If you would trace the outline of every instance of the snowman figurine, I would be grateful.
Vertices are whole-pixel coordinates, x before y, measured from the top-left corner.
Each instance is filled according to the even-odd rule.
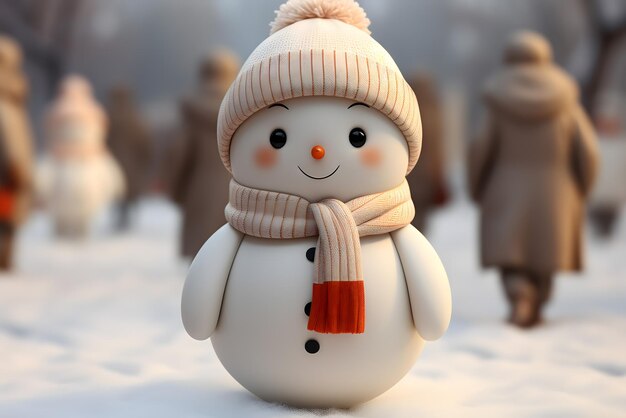
[[[39,198],[50,210],[58,236],[70,238],[84,237],[88,232],[93,219],[100,211],[114,200],[123,196],[125,186],[123,175],[120,168],[105,147],[106,117],[102,108],[93,97],[91,87],[87,80],[79,76],[73,75],[67,77],[62,84],[59,96],[53,103],[46,116],[47,152],[38,165],[37,174],[37,193]]]
[[[227,223],[206,242],[191,265],[182,294],[182,320],[189,335],[201,341],[210,337],[216,354],[229,373],[248,390],[264,400],[300,407],[350,407],[369,400],[391,388],[411,369],[426,340],[437,340],[447,329],[451,313],[451,295],[446,273],[438,256],[424,237],[410,223],[415,212],[405,177],[418,160],[421,143],[421,125],[417,99],[387,51],[370,37],[365,12],[352,0],[290,0],[279,8],[270,36],[253,51],[224,98],[218,119],[218,147],[225,167],[232,173],[229,203],[225,209]]]

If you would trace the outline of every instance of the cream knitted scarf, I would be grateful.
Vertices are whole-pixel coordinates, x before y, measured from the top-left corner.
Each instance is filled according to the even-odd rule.
[[[295,195],[249,188],[230,180],[230,200],[225,210],[226,219],[232,227],[245,234],[257,237],[273,239],[288,239],[318,236],[311,308],[307,329],[322,333],[363,333],[365,325],[365,300],[361,256],[360,237],[387,233],[408,225],[414,217],[414,208],[406,180],[399,186],[388,191],[360,197],[345,203],[335,199],[325,199],[315,204]]]

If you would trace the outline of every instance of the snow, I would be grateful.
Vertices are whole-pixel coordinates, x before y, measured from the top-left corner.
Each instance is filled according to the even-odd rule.
[[[503,323],[506,310],[495,272],[479,270],[476,248],[476,211],[463,200],[436,214],[429,237],[447,267],[453,291],[454,315],[450,329],[442,340],[428,344],[414,368],[400,383],[379,398],[351,410],[305,411],[265,403],[245,391],[223,369],[208,342],[197,342],[186,335],[180,322],[179,299],[187,263],[177,257],[178,214],[169,204],[156,198],[143,202],[138,209],[135,226],[130,233],[116,235],[107,231],[106,218],[98,227],[94,238],[78,243],[54,241],[46,218],[39,213],[25,226],[19,238],[16,273],[0,277],[0,417],[244,417],[347,416],[370,417],[460,416],[555,417],[626,417],[626,289],[626,221],[611,242],[600,242],[589,236],[588,271],[580,277],[560,277],[545,325],[531,331],[520,331]]]

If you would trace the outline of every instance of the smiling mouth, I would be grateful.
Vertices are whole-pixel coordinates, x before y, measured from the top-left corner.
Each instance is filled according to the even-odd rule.
[[[319,180],[325,179],[330,177],[335,174],[338,170],[340,166],[338,165],[334,171],[327,175],[322,177],[315,177],[308,174],[299,166],[298,167],[299,170],[306,176],[312,179]]]

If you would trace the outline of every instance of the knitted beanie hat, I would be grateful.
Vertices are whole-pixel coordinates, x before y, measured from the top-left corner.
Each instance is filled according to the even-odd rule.
[[[408,143],[409,153],[408,173],[412,170],[420,154],[422,130],[418,105],[414,92],[404,79],[399,69],[387,51],[371,37],[368,29],[369,23],[364,11],[354,0],[288,0],[276,13],[276,18],[272,24],[271,34],[250,55],[223,99],[218,118],[218,145],[221,158],[226,168],[230,171],[230,145],[233,134],[244,121],[256,112],[274,103],[288,99],[307,96],[333,96],[363,102],[383,113],[397,125]]]
[[[95,127],[103,134],[107,125],[107,118],[100,104],[94,99],[90,83],[84,77],[77,75],[69,75],[63,80],[57,97],[47,111],[45,124],[48,130],[52,129],[67,120],[78,120],[86,122]]]

